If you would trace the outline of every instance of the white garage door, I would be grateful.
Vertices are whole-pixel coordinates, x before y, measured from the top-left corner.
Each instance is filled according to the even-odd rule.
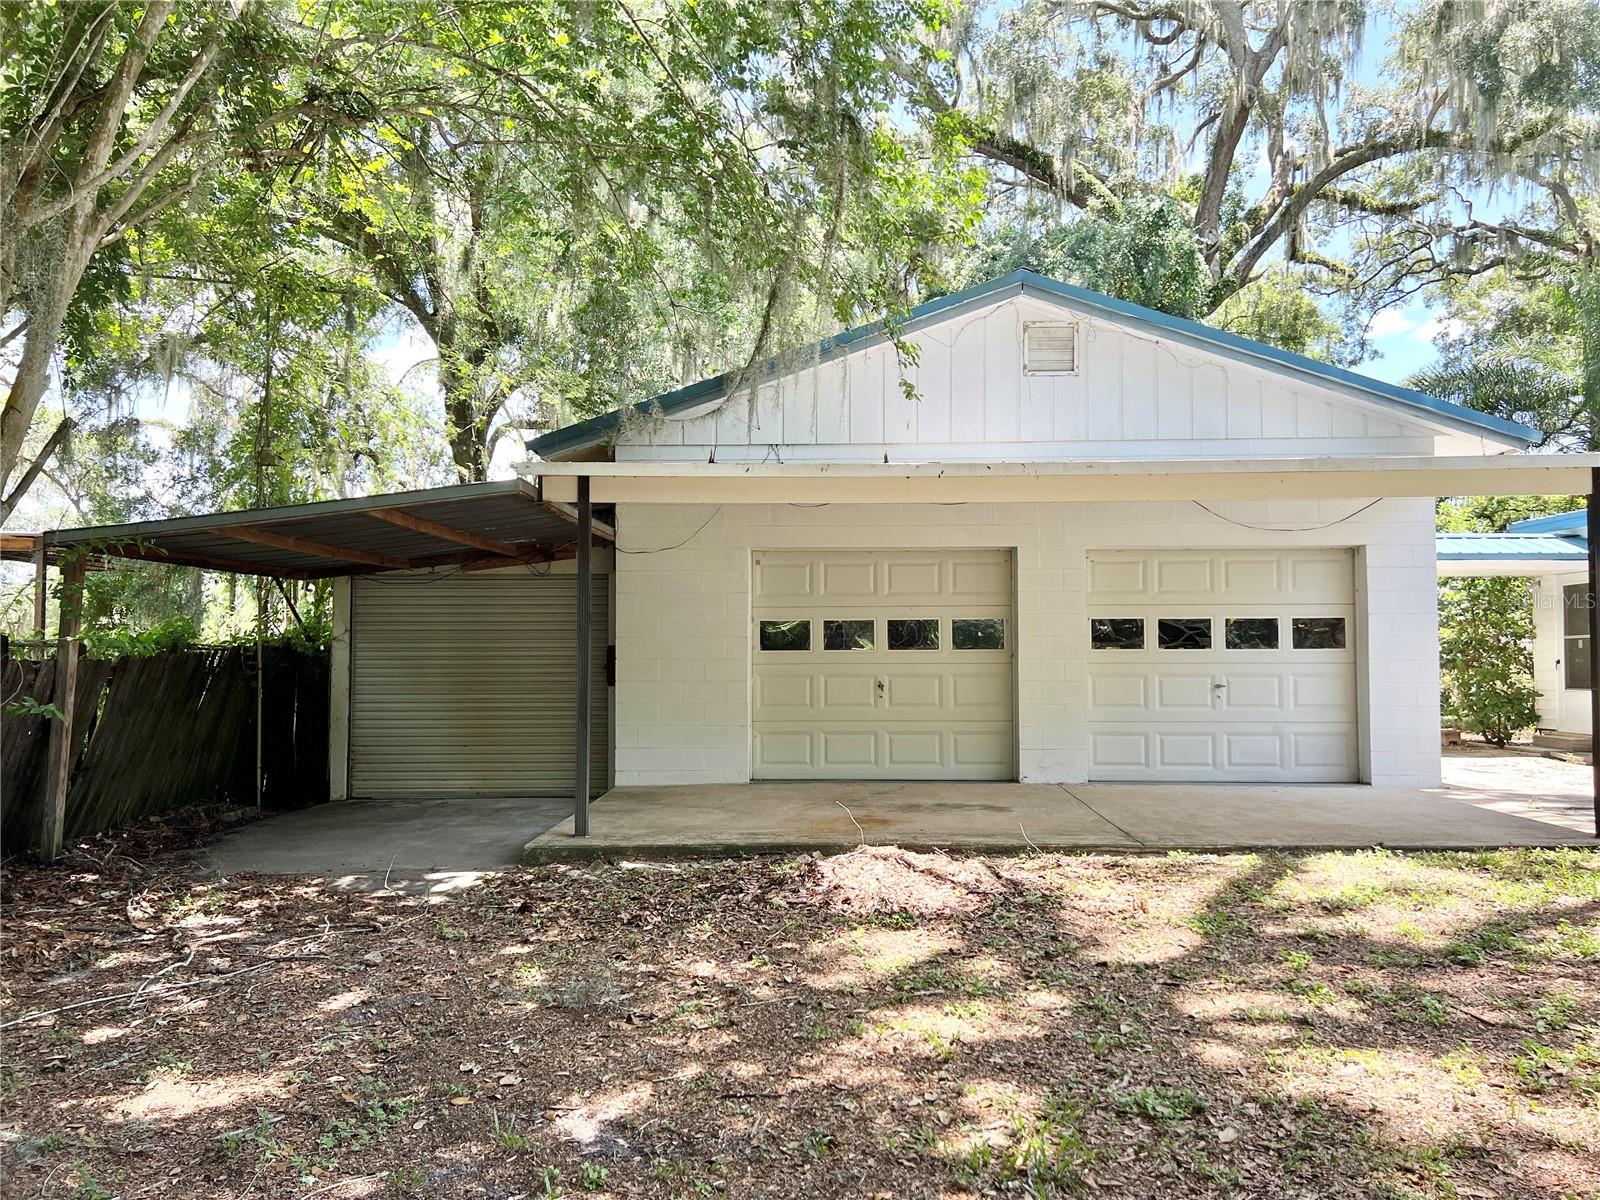
[[[353,797],[570,795],[575,778],[576,577],[572,572],[539,574],[520,566],[502,570],[448,574],[398,572],[352,580],[351,633],[350,783]],[[594,582],[591,760],[592,788],[604,791],[610,742],[606,672],[608,578],[597,573]]]
[[[998,780],[1015,778],[1012,569],[1008,550],[762,552],[755,554],[752,625],[753,685],[753,773],[757,779],[921,779]]]
[[[1117,780],[1334,782],[1355,780],[1358,773],[1352,554],[1345,550],[1279,552],[1213,551],[1149,552],[1091,552],[1089,563],[1091,780]]]

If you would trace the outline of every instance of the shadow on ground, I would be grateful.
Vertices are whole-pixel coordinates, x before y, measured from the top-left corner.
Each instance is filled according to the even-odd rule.
[[[867,848],[835,859],[517,870],[443,903],[339,891],[312,880],[79,879],[75,892],[17,879],[8,898],[18,976],[3,1019],[117,991],[143,993],[21,1024],[12,1037],[11,1096],[29,1096],[4,1157],[19,1195],[140,1185],[140,1195],[745,1196],[1181,1195],[1560,1198],[1594,1193],[1600,1133],[1599,861],[1580,851],[1239,856],[955,858]]]

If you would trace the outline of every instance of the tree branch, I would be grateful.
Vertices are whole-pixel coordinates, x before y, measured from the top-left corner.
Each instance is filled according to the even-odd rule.
[[[7,521],[17,505],[37,479],[51,457],[76,426],[71,417],[63,417],[32,462],[25,470],[13,489],[0,503],[0,525]]]

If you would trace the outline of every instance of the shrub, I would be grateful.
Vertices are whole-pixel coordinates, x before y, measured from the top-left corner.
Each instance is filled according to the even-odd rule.
[[[1503,746],[1516,734],[1537,722],[1536,693],[1532,679],[1532,612],[1528,580],[1512,577],[1449,579],[1441,582],[1439,600],[1444,712],[1448,721],[1480,735],[1495,746]]]

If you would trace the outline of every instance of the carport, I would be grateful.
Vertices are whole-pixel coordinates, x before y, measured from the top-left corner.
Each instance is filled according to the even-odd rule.
[[[52,862],[59,853],[72,764],[71,753],[84,573],[95,559],[114,557],[191,566],[208,570],[274,579],[315,580],[447,567],[466,572],[575,559],[577,583],[574,826],[580,835],[587,831],[590,765],[592,571],[595,541],[614,542],[615,533],[604,512],[597,521],[585,485],[570,504],[548,501],[537,484],[520,479],[165,520],[47,532],[40,540],[40,560],[57,564],[62,580],[54,703],[63,716],[51,724],[45,799],[37,841],[41,857]],[[350,683],[335,676],[334,690]]]

